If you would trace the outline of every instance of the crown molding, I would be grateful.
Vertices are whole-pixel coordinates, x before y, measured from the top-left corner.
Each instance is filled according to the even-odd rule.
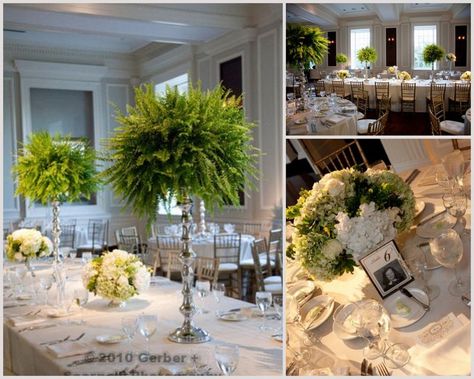
[[[198,46],[197,45],[196,52],[199,54],[203,54],[211,56],[216,55],[222,52],[227,51],[231,48],[239,45],[247,43],[256,41],[257,35],[257,28],[246,28],[238,32],[232,32],[228,33],[222,37],[213,40]]]
[[[14,60],[14,65],[22,78],[38,78],[63,79],[79,81],[98,81],[104,77],[108,67],[95,65],[86,65],[63,63],[41,62],[25,60]],[[72,76],[71,73],[75,73]]]

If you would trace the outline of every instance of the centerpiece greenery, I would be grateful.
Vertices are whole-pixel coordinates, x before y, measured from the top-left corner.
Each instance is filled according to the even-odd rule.
[[[312,63],[318,65],[323,63],[324,57],[328,50],[329,41],[324,35],[323,31],[316,27],[303,26],[303,25],[288,23],[286,29],[286,61],[289,66],[294,67],[299,70],[304,69],[309,69]]]
[[[374,47],[365,47],[357,51],[357,58],[360,62],[364,62],[365,66],[365,72],[366,78],[368,78],[368,64],[376,62],[377,58],[377,53]]]
[[[434,81],[434,66],[435,62],[440,60],[444,57],[445,53],[444,49],[439,46],[435,44],[431,44],[424,47],[423,52],[423,59],[424,63],[429,64],[431,64],[432,77],[432,81]]]
[[[401,232],[409,228],[414,218],[415,210],[415,202],[412,190],[398,175],[386,170],[368,170],[363,173],[354,168],[328,173],[308,191],[303,191],[296,205],[287,209],[287,218],[293,221],[294,230],[291,243],[287,249],[287,256],[292,259],[296,259],[307,272],[316,279],[329,281],[347,272],[352,272],[357,260],[377,246],[387,240],[394,238],[397,232]]]
[[[336,56],[336,63],[341,65],[341,69],[344,68],[345,65],[348,61],[348,56],[342,53],[338,53]]]
[[[96,172],[95,163],[96,155],[94,150],[89,147],[85,139],[73,139],[69,136],[51,135],[47,132],[43,131],[32,134],[29,138],[29,142],[23,146],[17,159],[17,163],[13,168],[13,172],[17,179],[17,188],[16,193],[24,196],[32,201],[38,201],[45,205],[49,202],[57,201],[62,202],[70,202],[79,200],[83,198],[88,198],[98,190],[100,182]]]
[[[233,96],[219,85],[213,90],[203,91],[199,88],[190,87],[187,93],[180,93],[177,88],[167,88],[163,96],[156,96],[152,83],[135,88],[135,107],[127,106],[127,114],[118,111],[117,121],[120,125],[106,143],[109,151],[105,158],[111,162],[111,166],[102,172],[106,181],[112,185],[114,191],[124,198],[127,206],[131,206],[137,216],[145,216],[149,225],[155,221],[159,202],[170,203],[171,198],[176,197],[180,200],[187,196],[194,195],[204,200],[207,210],[227,204],[239,204],[239,191],[245,190],[247,183],[251,188],[251,179],[257,175],[255,165],[259,150],[251,145],[252,138],[250,132],[255,125],[246,121],[241,105],[241,99]]]

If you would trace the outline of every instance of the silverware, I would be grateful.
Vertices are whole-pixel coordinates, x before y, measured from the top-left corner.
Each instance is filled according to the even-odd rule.
[[[86,333],[84,332],[76,338],[75,339],[71,339],[68,341],[73,342],[78,341],[84,337]]]
[[[446,212],[446,210],[442,210],[444,211],[441,211],[432,215],[418,223],[417,227],[421,226],[425,224],[433,219],[438,216]]]
[[[464,295],[461,298],[463,302],[466,306],[471,307],[471,299],[468,297]]]
[[[403,294],[410,298],[421,306],[427,311],[431,310],[430,309],[430,306],[424,303],[419,300],[411,293],[405,288],[402,288],[401,291]]]
[[[18,333],[21,333],[25,331],[30,331],[34,330],[50,328],[50,327],[54,327],[57,325],[55,324],[47,324],[43,325],[39,325],[26,327],[18,330]]]
[[[367,376],[367,363],[368,363],[366,359],[364,358],[362,362],[361,363],[361,376]]]
[[[368,377],[369,376],[373,376],[374,374],[372,363],[369,363],[367,370]]]
[[[420,170],[416,169],[414,169],[406,179],[405,182],[407,184],[411,184],[416,178],[420,173]]]
[[[58,339],[50,341],[40,343],[40,345],[45,345],[49,346],[61,343],[66,341],[69,340],[70,336],[68,336],[62,339]]]
[[[376,372],[377,372],[379,376],[391,376],[390,372],[389,371],[383,362],[376,366]]]

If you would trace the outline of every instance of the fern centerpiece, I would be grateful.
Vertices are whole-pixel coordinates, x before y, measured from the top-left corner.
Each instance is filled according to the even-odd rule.
[[[338,53],[336,56],[336,63],[341,65],[341,69],[344,69],[345,64],[348,62],[348,56],[342,53]]]
[[[23,196],[33,202],[37,201],[44,205],[51,203],[53,213],[52,228],[54,263],[56,280],[58,287],[58,302],[60,306],[64,298],[64,276],[59,266],[61,262],[59,254],[60,237],[61,233],[59,215],[61,203],[75,201],[89,197],[98,190],[100,182],[97,174],[95,165],[96,155],[94,150],[90,147],[85,139],[74,140],[70,137],[66,137],[58,135],[52,136],[46,131],[31,134],[26,144],[20,150],[16,165],[12,169],[17,181],[17,188],[16,193]]]
[[[424,63],[429,64],[431,64],[432,78],[431,78],[434,83],[434,66],[435,62],[440,60],[445,56],[445,52],[444,49],[439,46],[435,44],[431,44],[424,47],[423,52],[423,59]]]
[[[158,204],[162,201],[169,204],[171,197],[176,196],[182,208],[183,246],[181,254],[184,302],[180,309],[185,318],[183,326],[170,334],[169,338],[174,342],[193,343],[208,341],[210,337],[207,332],[193,325],[192,318],[196,311],[192,297],[191,285],[193,272],[192,266],[195,256],[191,248],[189,232],[191,225],[190,214],[191,196],[197,196],[205,201],[206,208],[210,209],[227,204],[238,204],[238,193],[249,185],[252,178],[256,176],[257,149],[251,146],[252,138],[250,132],[255,125],[246,121],[241,105],[241,99],[232,96],[220,86],[207,91],[192,87],[184,95],[176,89],[168,88],[163,96],[157,96],[151,83],[135,89],[136,106],[127,106],[127,114],[118,111],[117,121],[120,125],[107,143],[109,152],[106,158],[112,163],[104,172],[105,178],[137,215],[146,218],[148,225],[155,221]]]
[[[374,63],[376,62],[378,57],[375,48],[371,47],[366,47],[357,51],[357,59],[365,64],[365,78],[368,79],[368,64],[370,63]]]

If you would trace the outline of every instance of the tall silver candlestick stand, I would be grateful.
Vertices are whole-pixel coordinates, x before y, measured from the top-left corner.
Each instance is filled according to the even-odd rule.
[[[182,227],[183,225],[182,238],[183,245],[179,260],[182,262],[183,302],[180,308],[180,313],[184,316],[184,320],[183,324],[168,336],[169,340],[178,343],[190,344],[210,341],[211,337],[207,331],[195,326],[192,319],[196,312],[196,308],[193,301],[193,290],[192,290],[194,274],[193,269],[193,265],[196,255],[192,250],[190,233],[191,223],[190,211],[192,204],[190,197],[186,195],[180,206],[182,211]]]
[[[53,217],[52,221],[53,253],[54,260],[53,265],[54,278],[57,286],[57,304],[59,307],[63,306],[65,298],[65,276],[63,268],[61,259],[59,254],[60,236],[61,233],[59,216],[60,212],[60,201],[52,201],[52,209]]]

